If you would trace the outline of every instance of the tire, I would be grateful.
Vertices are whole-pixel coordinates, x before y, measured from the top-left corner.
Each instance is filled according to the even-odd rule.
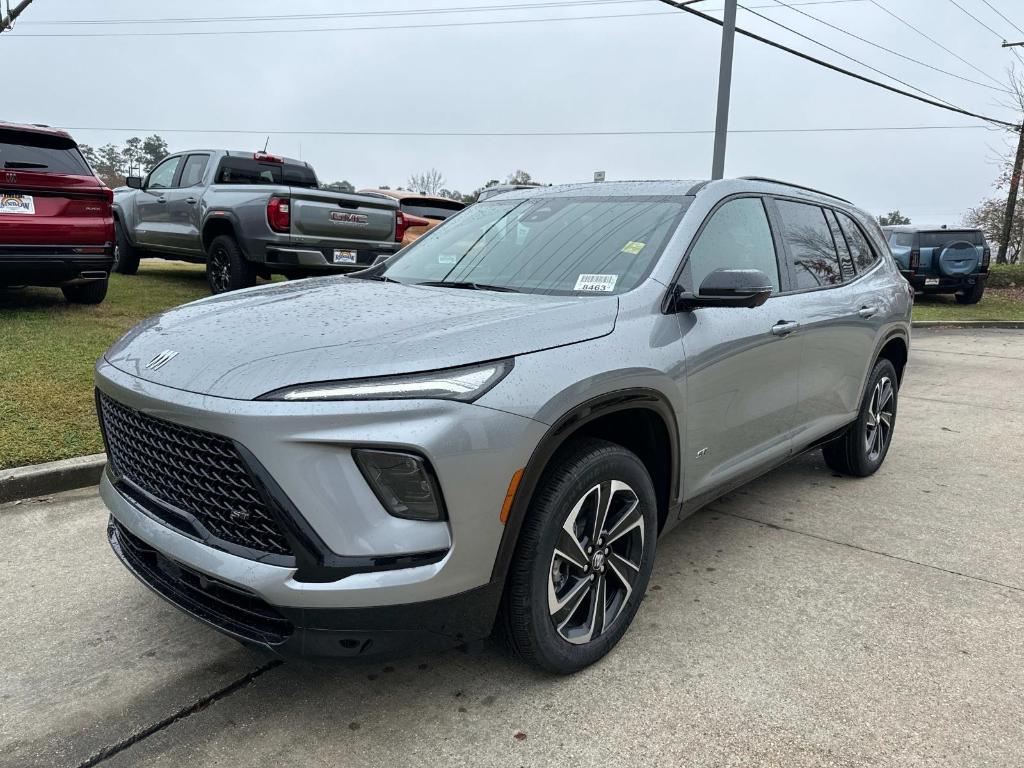
[[[978,279],[975,284],[963,292],[959,292],[955,294],[955,299],[958,304],[965,305],[970,305],[977,304],[981,299],[984,293],[985,285],[984,281]]]
[[[139,266],[141,254],[129,241],[120,222],[115,219],[115,247],[112,271],[122,274],[133,275],[137,273]]]
[[[61,289],[66,301],[77,304],[98,304],[102,302],[107,294],[108,284],[109,280],[105,279],[90,282],[72,285],[64,286]]]
[[[556,454],[543,475],[529,507],[510,567],[499,624],[514,655],[547,671],[559,674],[571,674],[599,660],[615,646],[631,623],[646,592],[653,567],[657,535],[657,507],[653,485],[644,464],[631,452],[606,440],[586,439],[574,441]],[[597,547],[593,531],[602,498],[606,500],[604,534],[595,538],[608,546]],[[609,533],[616,538],[605,542]],[[605,611],[595,611],[603,604]]]
[[[857,419],[849,426],[844,434],[823,447],[823,453],[826,464],[833,470],[841,474],[863,477],[873,474],[881,465],[887,455],[896,421],[898,398],[898,381],[896,371],[891,361],[881,358],[876,363],[868,382]]]
[[[213,240],[207,252],[207,281],[212,293],[217,294],[254,286],[257,280],[256,269],[247,259],[235,239],[229,235],[220,235]]]

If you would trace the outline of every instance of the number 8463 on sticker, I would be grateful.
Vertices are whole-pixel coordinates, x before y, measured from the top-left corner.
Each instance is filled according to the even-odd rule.
[[[589,292],[613,292],[619,275],[611,274],[580,274],[577,279],[574,288],[575,291]]]

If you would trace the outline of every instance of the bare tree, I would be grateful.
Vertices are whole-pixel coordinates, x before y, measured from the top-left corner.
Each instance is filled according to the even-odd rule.
[[[412,174],[408,180],[407,185],[411,190],[424,195],[429,195],[433,196],[438,194],[445,184],[445,178],[441,172],[434,168],[429,169],[431,170],[418,174]]]

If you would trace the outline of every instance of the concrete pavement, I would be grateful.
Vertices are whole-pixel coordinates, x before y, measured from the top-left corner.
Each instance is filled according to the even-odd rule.
[[[0,509],[0,639],[6,652],[0,662],[0,766],[134,766],[593,765],[630,760],[639,765],[708,766],[1015,765],[1024,750],[1024,470],[1024,332],[917,331],[893,446],[883,470],[867,481],[834,477],[815,452],[703,509],[662,541],[651,589],[631,630],[610,657],[574,677],[557,679],[531,671],[493,647],[480,655],[453,653],[326,669],[293,663],[273,665],[194,622],[150,594],[119,566],[103,539],[105,513],[93,489]]]

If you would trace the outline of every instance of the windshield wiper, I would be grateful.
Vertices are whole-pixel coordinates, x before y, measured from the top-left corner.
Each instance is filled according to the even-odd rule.
[[[354,273],[348,276],[354,279],[370,280],[374,281],[401,284],[405,284],[400,281],[394,279],[383,275],[361,275],[357,273]]]
[[[456,288],[474,290],[481,290],[502,292],[521,293],[519,290],[505,286],[494,285],[469,281],[445,281],[428,281],[415,283],[420,286],[443,287]]]
[[[50,167],[46,164],[30,162],[16,161],[7,161],[3,164],[5,168],[21,168],[25,169],[36,168],[46,168]]]

